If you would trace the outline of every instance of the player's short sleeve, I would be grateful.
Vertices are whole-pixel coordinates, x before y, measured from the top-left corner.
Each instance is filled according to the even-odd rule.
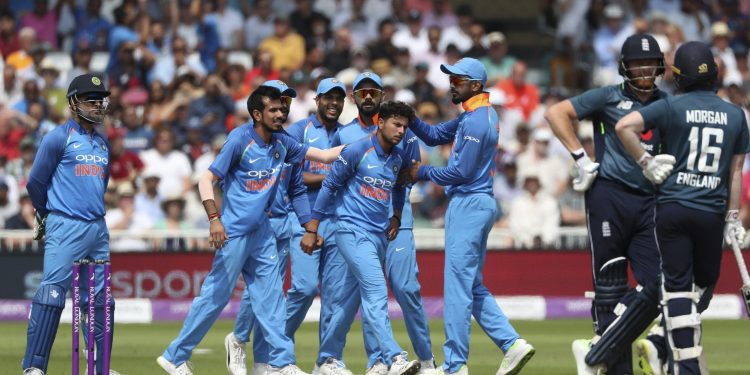
[[[750,131],[748,131],[748,124],[744,112],[740,112],[740,116],[742,120],[740,132],[735,145],[734,154],[742,154],[750,152]]]
[[[279,134],[278,137],[282,144],[287,150],[285,162],[292,164],[300,163],[303,161],[309,147],[300,143],[288,135],[284,134]]]
[[[577,118],[581,119],[589,117],[606,106],[609,95],[610,87],[602,87],[589,90],[581,94],[570,99],[571,103],[575,109]]]
[[[657,129],[663,131],[668,128],[670,124],[670,105],[668,99],[662,99],[637,110],[642,115],[644,122],[644,130]]]
[[[235,131],[230,134],[219,153],[209,167],[209,170],[220,179],[223,179],[229,172],[232,167],[240,161],[243,146],[242,143],[242,138],[239,134],[239,131]]]

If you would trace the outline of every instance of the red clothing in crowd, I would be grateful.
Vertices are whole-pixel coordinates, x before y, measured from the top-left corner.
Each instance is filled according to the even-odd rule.
[[[7,161],[13,160],[20,157],[20,143],[25,134],[24,129],[12,129],[4,136],[0,136],[0,156],[5,157]]]
[[[7,40],[0,35],[0,52],[5,60],[11,53],[20,50],[20,45],[18,35],[18,33],[15,33]]]
[[[514,85],[513,80],[509,78],[499,82],[496,87],[504,92],[505,96],[505,102],[504,107],[510,109],[517,109],[521,111],[525,120],[528,121],[531,114],[536,108],[540,104],[539,89],[534,85],[527,83],[520,87]]]
[[[125,151],[119,158],[111,157],[110,164],[110,175],[112,180],[115,181],[126,179],[130,176],[131,171],[139,171],[143,169],[144,165],[138,155],[129,151]]]

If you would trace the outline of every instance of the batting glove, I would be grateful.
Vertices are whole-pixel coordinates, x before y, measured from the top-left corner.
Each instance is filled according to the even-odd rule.
[[[586,191],[592,184],[598,174],[599,163],[593,162],[586,154],[575,161],[578,169],[578,175],[573,181],[573,188],[575,191],[582,192]]]
[[[47,215],[43,216],[36,212],[35,217],[35,223],[33,239],[36,240],[41,240],[44,236],[46,232],[46,221]]]
[[[654,157],[650,153],[645,153],[639,161],[639,165],[643,168],[643,173],[646,178],[656,184],[661,184],[669,176],[673,169],[676,160],[674,156],[666,154],[661,154]]]
[[[725,221],[724,238],[727,244],[732,244],[732,239],[736,240],[736,242],[740,247],[744,243],[746,232],[740,220],[739,215],[739,210],[728,210],[726,216]]]

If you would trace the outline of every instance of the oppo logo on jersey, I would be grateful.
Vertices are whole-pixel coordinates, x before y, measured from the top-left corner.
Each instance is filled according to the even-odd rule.
[[[257,193],[267,191],[275,185],[277,180],[277,174],[281,170],[281,166],[262,170],[251,170],[247,172],[247,175],[252,178],[246,181],[246,191]]]
[[[247,176],[254,178],[264,178],[275,175],[278,173],[281,168],[282,167],[275,167],[277,168],[272,168],[261,170],[251,170],[247,172]]]
[[[378,187],[388,189],[392,188],[395,182],[369,176],[364,176],[364,181],[370,185],[374,187]]]
[[[87,154],[82,154],[80,155],[76,155],[75,157],[76,161],[87,163],[100,163],[106,165],[108,164],[108,159],[97,155]]]

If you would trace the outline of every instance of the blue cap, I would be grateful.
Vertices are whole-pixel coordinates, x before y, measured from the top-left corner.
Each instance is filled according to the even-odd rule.
[[[488,79],[484,65],[475,58],[461,58],[455,65],[441,64],[441,71],[447,74],[465,76],[473,80],[479,80],[484,85]]]
[[[382,86],[382,81],[380,76],[372,72],[364,72],[357,75],[352,86],[355,90],[359,84],[363,81],[365,80],[369,80],[376,84],[376,85],[382,89],[383,85]]]
[[[340,89],[345,96],[346,94],[346,87],[342,82],[335,78],[325,78],[320,81],[317,87],[317,95],[325,94],[329,92],[334,89]]]
[[[264,82],[261,86],[271,87],[278,89],[281,93],[283,95],[289,96],[295,99],[297,95],[295,90],[287,85],[287,84],[280,80],[269,80]]]

